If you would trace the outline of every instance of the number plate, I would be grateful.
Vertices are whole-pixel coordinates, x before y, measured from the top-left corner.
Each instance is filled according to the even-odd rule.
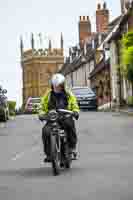
[[[86,105],[90,103],[87,101],[81,101],[80,104],[83,105],[81,104],[86,104]]]

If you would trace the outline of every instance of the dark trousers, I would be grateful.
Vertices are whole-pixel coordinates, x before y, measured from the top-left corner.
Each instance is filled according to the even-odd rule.
[[[72,118],[69,118],[59,121],[59,123],[64,130],[66,130],[67,135],[68,139],[68,143],[70,148],[75,148],[76,146],[77,140],[77,136],[76,132],[75,123],[73,119]],[[43,127],[42,132],[42,139],[44,148],[44,152],[46,155],[50,155],[50,137],[51,127],[49,123],[48,123]]]

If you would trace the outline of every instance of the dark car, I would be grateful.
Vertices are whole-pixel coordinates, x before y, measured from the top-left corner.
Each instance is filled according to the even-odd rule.
[[[73,95],[74,93],[77,98],[78,103],[80,108],[83,109],[93,109],[97,110],[97,99],[96,95],[91,88],[85,87],[73,87],[72,89]]]
[[[7,97],[5,96],[6,90],[2,90],[4,91],[0,92],[0,120],[5,121],[6,122],[9,118],[9,111]]]

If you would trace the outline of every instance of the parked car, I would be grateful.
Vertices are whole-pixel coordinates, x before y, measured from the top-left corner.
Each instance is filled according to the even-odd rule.
[[[25,113],[32,113],[30,114],[34,113],[37,113],[39,110],[41,106],[41,98],[39,97],[29,97],[26,104],[25,109]]]
[[[8,91],[4,90],[0,92],[0,120],[4,121],[5,123],[9,118],[9,110],[7,98],[5,95],[7,92]]]
[[[80,108],[83,109],[93,109],[97,110],[97,99],[96,95],[92,89],[87,87],[73,87],[72,89],[73,95],[74,93],[77,98],[78,103]]]

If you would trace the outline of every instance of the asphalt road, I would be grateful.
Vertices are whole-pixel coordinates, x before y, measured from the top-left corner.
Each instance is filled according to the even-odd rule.
[[[41,138],[41,133],[42,123],[38,121],[36,116],[19,116],[14,120],[10,120],[7,124],[0,123],[0,200],[43,200],[41,199],[48,200],[101,200],[133,200],[133,118],[131,117],[108,113],[83,112],[77,125],[79,141],[78,147],[80,154],[79,160],[72,163],[72,168],[68,171],[62,171],[60,176],[54,177],[51,172],[51,166],[42,162],[43,158]]]

